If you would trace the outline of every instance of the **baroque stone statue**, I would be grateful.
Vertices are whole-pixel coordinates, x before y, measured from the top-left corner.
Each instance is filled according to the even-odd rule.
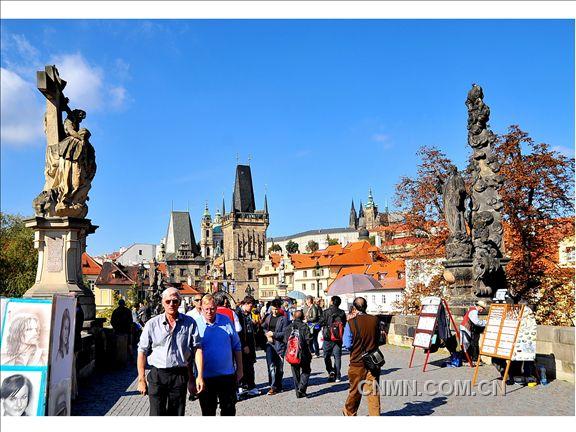
[[[448,227],[449,235],[446,241],[446,251],[448,260],[470,259],[472,252],[472,245],[466,227],[466,217],[465,217],[467,193],[464,181],[457,169],[454,165],[450,165],[448,169],[448,175],[444,181],[438,176],[437,190],[442,193],[443,201],[443,207],[444,217]]]
[[[88,194],[96,171],[95,151],[89,140],[91,135],[88,129],[80,128],[80,124],[86,117],[85,111],[77,109],[71,110],[68,105],[68,98],[65,98],[63,92],[66,82],[60,78],[56,66],[47,66],[45,72],[38,72],[38,88],[47,97],[47,110],[45,116],[45,131],[47,139],[47,145],[45,165],[45,184],[43,190],[33,202],[33,206],[37,216],[48,217],[68,217],[85,218],[89,209],[85,202],[89,200]],[[62,123],[62,112],[67,112],[67,119]]]
[[[471,213],[473,245],[474,249],[472,270],[476,295],[491,295],[494,288],[504,288],[505,280],[501,260],[503,256],[502,251],[502,238],[503,232],[501,212],[503,205],[498,189],[503,185],[503,178],[499,175],[500,165],[497,155],[493,150],[497,139],[493,132],[487,127],[491,109],[483,102],[483,89],[474,83],[468,94],[466,104],[468,111],[468,142],[473,150],[469,168],[472,173],[472,204]]]

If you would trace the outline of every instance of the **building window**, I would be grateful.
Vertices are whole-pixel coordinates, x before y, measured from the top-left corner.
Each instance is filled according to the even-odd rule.
[[[386,296],[384,295],[380,296],[382,297],[381,302],[382,300],[382,304],[386,304]]]
[[[139,253],[140,257],[142,255],[142,251],[140,248]]]
[[[206,230],[205,233],[205,237],[208,238],[209,236],[209,230]]]
[[[255,269],[248,269],[248,280],[253,280],[254,270]]]
[[[307,270],[303,271],[303,277],[307,277],[307,271],[305,271]]]
[[[403,279],[404,277],[404,273],[402,272],[398,272],[398,279]]]
[[[304,282],[302,285],[302,290],[306,290],[306,285]]]
[[[322,282],[319,282],[318,285],[318,287],[321,291],[322,289]]]
[[[311,286],[311,290],[314,290],[315,288],[315,283],[312,283]]]
[[[200,269],[195,269],[195,276],[200,276]]]
[[[179,269],[180,277],[185,277],[186,275],[186,269]]]
[[[375,305],[376,303],[376,295],[372,295],[372,301]]]

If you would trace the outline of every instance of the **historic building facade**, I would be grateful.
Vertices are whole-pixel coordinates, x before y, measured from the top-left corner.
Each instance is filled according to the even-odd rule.
[[[269,225],[269,218],[267,198],[264,198],[264,209],[256,210],[250,165],[237,165],[236,176],[231,209],[227,214],[223,208],[222,222],[223,250],[223,266],[225,277],[233,288],[232,295],[237,299],[241,299],[247,294],[253,295],[258,293],[258,274],[267,254],[266,245],[266,231]]]

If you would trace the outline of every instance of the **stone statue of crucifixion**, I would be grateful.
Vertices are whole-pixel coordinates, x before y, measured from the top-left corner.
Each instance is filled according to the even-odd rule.
[[[91,133],[85,128],[81,128],[80,124],[86,117],[85,111],[77,109],[71,110],[68,105],[69,100],[64,95],[63,91],[66,85],[66,81],[62,80],[55,66],[46,66],[44,71],[37,72],[37,82],[38,88],[46,98],[46,112],[44,120],[47,143],[45,165],[45,183],[42,191],[33,202],[34,209],[37,216],[48,217],[67,217],[85,218],[89,209],[86,203],[91,184],[96,172],[95,150],[89,140]],[[62,123],[62,116],[65,111],[67,118]]]

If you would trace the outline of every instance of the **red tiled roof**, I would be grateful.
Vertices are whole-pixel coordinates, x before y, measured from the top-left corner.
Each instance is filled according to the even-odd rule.
[[[283,255],[275,253],[271,253],[270,255],[269,253],[270,260],[272,264],[273,267],[275,268],[279,265]]]
[[[91,256],[84,252],[81,259],[82,273],[84,275],[99,275],[102,268],[102,266],[95,261]]]
[[[118,285],[125,286],[132,285],[136,282],[129,277],[120,267],[120,266],[110,261],[108,261],[103,263],[102,269],[96,281],[96,285]]]
[[[335,280],[340,278],[349,274],[366,274],[371,276],[380,282],[384,289],[403,289],[406,287],[405,272],[405,264],[403,260],[390,260],[386,262],[378,262],[368,265],[361,265],[357,266],[343,267],[338,273]],[[400,274],[402,277],[398,278]]]

